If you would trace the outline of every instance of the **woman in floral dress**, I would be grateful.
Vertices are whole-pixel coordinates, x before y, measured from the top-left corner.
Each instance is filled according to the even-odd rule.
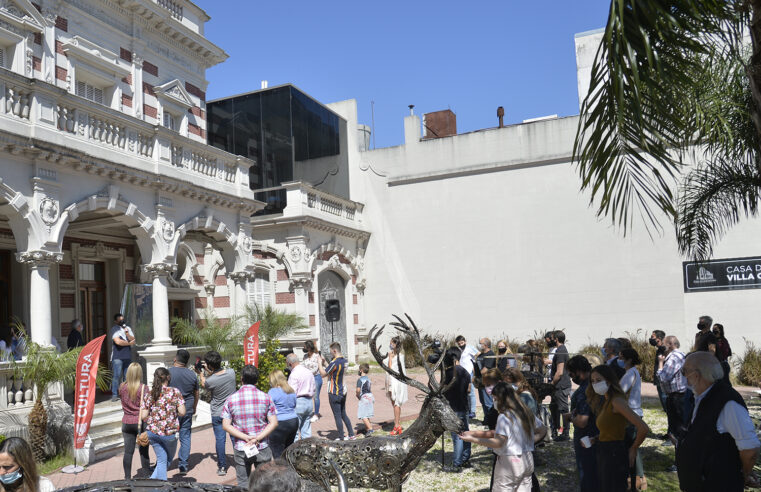
[[[167,464],[174,456],[177,444],[177,433],[179,429],[179,417],[185,415],[186,410],[181,392],[177,389],[169,386],[171,375],[165,367],[158,367],[154,374],[152,389],[144,395],[141,407],[141,417],[146,423],[146,427],[149,439],[157,458],[157,464],[150,479],[167,480]]]

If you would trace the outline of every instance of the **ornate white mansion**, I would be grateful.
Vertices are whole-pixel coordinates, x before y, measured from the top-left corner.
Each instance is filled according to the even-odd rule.
[[[175,351],[170,323],[172,316],[200,319],[208,307],[222,320],[242,313],[247,303],[269,304],[302,314],[308,326],[283,342],[297,347],[305,339],[342,341],[350,360],[364,353],[370,326],[388,321],[391,313],[407,312],[431,333],[523,337],[555,328],[565,328],[571,347],[626,331],[660,329],[690,338],[698,315],[709,314],[723,324],[736,352],[742,352],[742,336],[753,332],[761,310],[755,282],[723,280],[724,263],[700,272],[702,285],[695,284],[689,265],[683,264],[669,231],[654,239],[637,231],[626,237],[593,216],[570,161],[578,117],[551,118],[457,135],[453,113],[426,114],[424,134],[417,114],[404,118],[405,145],[369,151],[369,129],[358,122],[355,100],[323,105],[289,84],[207,102],[205,71],[228,57],[203,35],[208,16],[189,0],[3,0],[0,5],[0,323],[6,326],[14,315],[25,322],[35,343],[50,344],[54,338],[64,347],[73,319],[83,320],[85,341],[106,333],[114,313],[125,310],[138,335],[139,353],[150,367],[171,361]],[[761,241],[758,223],[748,221],[733,229],[717,250],[717,256],[750,265]],[[581,94],[599,33],[576,37]],[[325,301],[338,299],[341,320],[330,324],[325,317]],[[0,409],[28,408],[29,400],[0,398]],[[0,370],[0,389],[10,389]]]

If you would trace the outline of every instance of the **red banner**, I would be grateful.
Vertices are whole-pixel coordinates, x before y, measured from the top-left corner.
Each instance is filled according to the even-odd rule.
[[[255,322],[248,330],[245,336],[244,347],[244,360],[246,365],[253,365],[258,368],[259,350],[259,332],[260,322]]]
[[[82,448],[85,443],[92,419],[96,389],[96,379],[101,347],[106,335],[103,335],[89,342],[81,351],[77,361],[76,370],[74,413],[74,438],[75,448]]]

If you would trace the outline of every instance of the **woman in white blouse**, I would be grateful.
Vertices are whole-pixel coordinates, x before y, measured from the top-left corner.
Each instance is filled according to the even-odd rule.
[[[399,436],[402,432],[401,421],[401,406],[407,401],[408,397],[407,385],[387,373],[385,382],[386,384],[386,394],[390,400],[393,406],[394,416],[394,427],[390,434]],[[404,354],[402,352],[402,345],[400,337],[393,337],[390,342],[388,355],[384,362],[386,366],[398,372],[401,371],[401,375],[406,375]]]
[[[642,417],[643,413],[641,401],[641,376],[636,366],[640,364],[641,360],[636,350],[632,348],[625,348],[619,355],[619,359],[623,361],[626,372],[620,380],[620,386],[627,396],[629,406],[638,416]],[[647,485],[640,453],[638,448],[635,464],[636,484],[636,490],[646,489]],[[626,429],[625,441],[629,447],[636,437],[636,426],[629,424]]]

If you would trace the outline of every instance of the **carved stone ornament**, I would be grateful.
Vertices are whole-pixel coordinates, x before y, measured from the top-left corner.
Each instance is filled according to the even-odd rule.
[[[299,293],[306,292],[310,290],[312,285],[312,281],[311,277],[289,277],[290,288],[295,291]]]
[[[163,239],[167,242],[171,242],[175,235],[175,226],[173,222],[163,218],[161,221],[161,232]]]
[[[59,207],[57,201],[46,197],[40,203],[39,208],[39,212],[42,220],[46,225],[51,226],[56,223],[59,217]]]
[[[329,264],[331,268],[336,269],[340,267],[340,261],[338,255],[334,255],[329,259]]]
[[[290,249],[290,257],[293,262],[297,262],[301,259],[302,255],[302,253],[301,249],[297,246],[292,246]]]
[[[63,259],[63,253],[51,252],[39,250],[22,252],[16,254],[17,260],[20,263],[29,264],[33,266],[43,266],[61,262]]]
[[[240,244],[244,252],[249,253],[252,251],[253,244],[252,241],[251,237],[247,236],[243,236]]]
[[[143,266],[143,270],[147,273],[154,277],[165,276],[170,275],[176,271],[177,266],[176,264],[162,263],[155,263],[151,264],[147,264]]]

